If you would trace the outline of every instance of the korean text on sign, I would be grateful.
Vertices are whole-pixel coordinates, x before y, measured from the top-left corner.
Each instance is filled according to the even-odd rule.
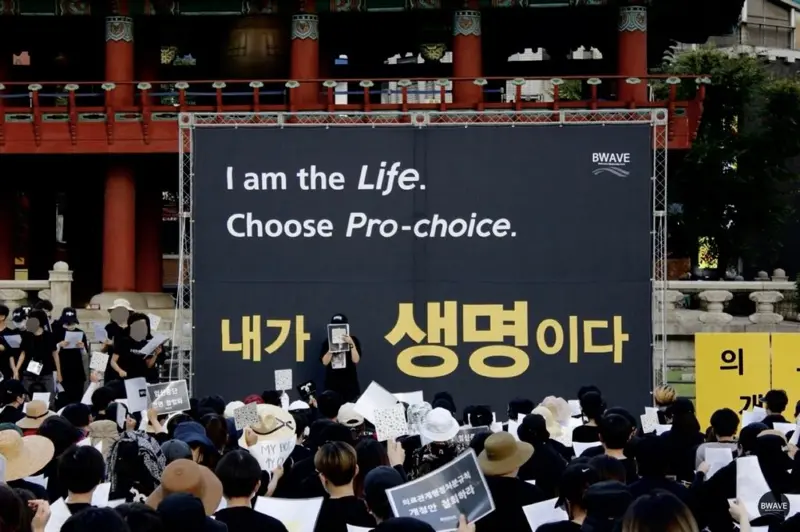
[[[188,390],[186,385],[186,381],[175,381],[173,382],[151,385],[147,386],[147,393],[150,405],[159,415],[188,410],[190,409]]]
[[[469,358],[469,366],[475,374],[491,378],[512,378],[523,374],[530,366],[530,354],[524,349],[529,346],[528,301],[515,301],[512,309],[505,309],[502,304],[463,304],[459,315],[459,304],[454,301],[428,302],[426,309],[427,321],[425,331],[416,323],[413,303],[399,303],[397,322],[385,338],[393,346],[408,336],[416,345],[403,349],[397,356],[397,367],[407,375],[419,378],[438,378],[454,373],[459,363],[458,355],[452,348],[458,346],[460,342],[471,344],[488,344],[474,350]],[[609,319],[581,319],[577,316],[569,316],[565,325],[554,319],[546,319],[537,324],[535,330],[535,348],[544,355],[553,356],[567,351],[570,363],[579,363],[579,354],[609,354],[616,365],[623,362],[623,346],[629,339],[620,316],[614,316]],[[435,366],[420,366],[415,363],[415,358],[429,356],[438,358],[441,362]],[[503,366],[489,365],[485,362],[491,357],[503,357],[511,360],[512,364]],[[596,338],[604,331],[610,334],[610,342],[601,344]],[[479,320],[488,318],[489,328],[479,327]],[[459,341],[459,322],[461,326],[461,338]],[[514,345],[505,343],[510,338]]]
[[[698,419],[702,426],[707,426],[714,411],[721,408],[737,406],[739,413],[760,405],[761,396],[771,387],[770,370],[770,333],[698,333],[695,338],[696,384],[696,398]]]
[[[301,315],[295,316],[294,322],[290,319],[264,319],[259,315],[241,317],[240,324],[235,324],[235,320],[225,319],[221,320],[221,334],[222,344],[221,348],[223,352],[238,352],[242,354],[242,359],[257,362],[261,361],[262,351],[268,354],[273,354],[283,347],[293,329],[294,333],[294,348],[296,362],[303,362],[305,358],[305,343],[309,341],[311,337],[305,329],[305,317]],[[271,339],[268,345],[262,347],[262,331],[264,336]]]

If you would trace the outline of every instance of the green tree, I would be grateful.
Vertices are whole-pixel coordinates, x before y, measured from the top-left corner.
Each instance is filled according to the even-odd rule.
[[[675,246],[670,245],[673,256],[691,256],[695,261],[698,238],[707,237],[722,272],[742,257],[746,266],[770,268],[780,247],[780,232],[792,215],[798,189],[798,174],[790,167],[791,159],[800,154],[800,83],[795,79],[778,79],[771,77],[762,60],[755,57],[732,56],[717,50],[706,48],[678,55],[665,70],[676,75],[703,74],[710,77],[697,138],[686,155],[672,157],[669,180],[669,203],[682,206],[672,211],[670,219],[670,236]]]

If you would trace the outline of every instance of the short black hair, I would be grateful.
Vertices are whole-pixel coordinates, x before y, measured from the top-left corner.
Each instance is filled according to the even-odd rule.
[[[261,397],[265,404],[281,407],[281,393],[277,391],[273,390],[269,390],[262,392]]]
[[[58,460],[58,476],[59,480],[68,492],[78,494],[88,493],[102,483],[105,477],[106,468],[102,453],[92,446],[81,446],[73,445],[66,450]]]
[[[627,475],[625,465],[618,459],[604,454],[593,457],[589,460],[589,464],[598,474],[601,481],[615,480],[624,484],[627,482],[626,477]]]
[[[763,401],[766,406],[766,409],[772,413],[779,414],[785,411],[789,401],[787,393],[783,390],[771,390],[763,396]]]
[[[584,386],[580,387],[577,393],[577,399],[580,401],[585,394],[590,392],[594,392],[602,395],[601,390],[597,386],[593,385]]]
[[[295,428],[295,433],[297,437],[304,435],[306,430],[309,426],[308,418],[304,413],[294,411],[290,412],[295,422],[296,430]]]
[[[34,309],[37,310],[41,310],[47,312],[52,312],[54,308],[54,307],[51,301],[47,300],[41,300],[35,304]]]
[[[127,503],[116,507],[115,510],[125,521],[131,530],[131,532],[166,532],[165,526],[160,516],[156,510],[141,503]]]
[[[70,517],[61,528],[61,532],[84,532],[88,530],[96,530],[106,532],[130,532],[130,528],[120,515],[114,509],[108,508],[103,508],[91,507],[78,512]]]
[[[329,419],[335,419],[338,415],[339,410],[345,402],[341,395],[337,392],[332,390],[327,390],[321,393],[317,399],[318,408],[322,417]]]
[[[0,304],[0,316],[4,317],[8,317],[10,313],[10,312],[9,308],[5,305]]]
[[[76,428],[87,428],[91,421],[91,410],[89,406],[81,403],[73,403],[66,406],[60,414]]]
[[[737,433],[739,424],[739,418],[735,411],[728,408],[723,408],[715,411],[710,418],[710,423],[715,435],[718,437],[732,437]]]
[[[261,479],[262,472],[258,461],[246,450],[239,449],[225,454],[216,467],[215,472],[222,484],[224,494],[226,498],[250,497],[255,491]]]
[[[28,316],[28,320],[33,318],[37,319],[39,323],[39,327],[43,328],[47,326],[48,322],[48,317],[44,310],[39,309],[35,309],[30,312]]]
[[[617,414],[610,414],[601,418],[599,425],[599,431],[601,440],[604,446],[608,449],[620,450],[624,449],[631,436],[633,428],[628,419],[621,415]]]
[[[606,405],[603,399],[599,393],[594,391],[590,391],[582,395],[580,400],[579,400],[582,412],[588,420],[598,421],[603,415],[605,411]]]

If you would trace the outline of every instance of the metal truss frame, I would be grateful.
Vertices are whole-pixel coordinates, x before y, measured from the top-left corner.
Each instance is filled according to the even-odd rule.
[[[191,307],[193,299],[192,236],[192,204],[194,180],[193,133],[196,128],[219,127],[372,127],[469,127],[492,126],[524,127],[539,126],[574,127],[589,124],[649,124],[652,128],[652,214],[651,237],[652,334],[651,338],[653,383],[665,383],[667,376],[666,300],[659,292],[665,289],[667,277],[667,172],[668,114],[666,109],[614,109],[592,110],[565,109],[561,110],[483,111],[333,112],[287,113],[279,112],[249,113],[181,113],[178,120],[179,132],[179,185],[178,204],[180,250],[177,300],[173,325],[173,352],[170,362],[170,379],[186,379],[191,388],[194,371],[192,348],[193,329]]]

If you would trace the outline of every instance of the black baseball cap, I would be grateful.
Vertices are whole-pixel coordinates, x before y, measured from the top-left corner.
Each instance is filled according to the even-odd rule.
[[[391,510],[386,491],[387,490],[404,484],[404,480],[399,472],[393,468],[388,466],[379,466],[368,473],[364,479],[364,498],[367,505],[371,510],[379,515],[391,515]]]
[[[78,321],[77,313],[75,309],[70,307],[65,307],[62,312],[60,319],[60,322],[64,325],[79,324],[79,319]]]
[[[20,323],[26,320],[31,309],[31,307],[25,306],[20,307],[16,307],[12,313],[12,321]]]
[[[556,502],[556,507],[564,507],[566,502],[574,503],[582,501],[585,491],[592,485],[600,481],[600,476],[596,469],[585,462],[571,464],[565,468],[561,476],[558,488],[559,497]]]
[[[4,404],[8,404],[18,397],[27,395],[27,391],[20,380],[8,379],[0,383],[3,393],[3,398]]]
[[[347,317],[343,314],[339,313],[332,316],[330,320],[331,325],[332,324],[346,324],[349,322],[348,321]]]

